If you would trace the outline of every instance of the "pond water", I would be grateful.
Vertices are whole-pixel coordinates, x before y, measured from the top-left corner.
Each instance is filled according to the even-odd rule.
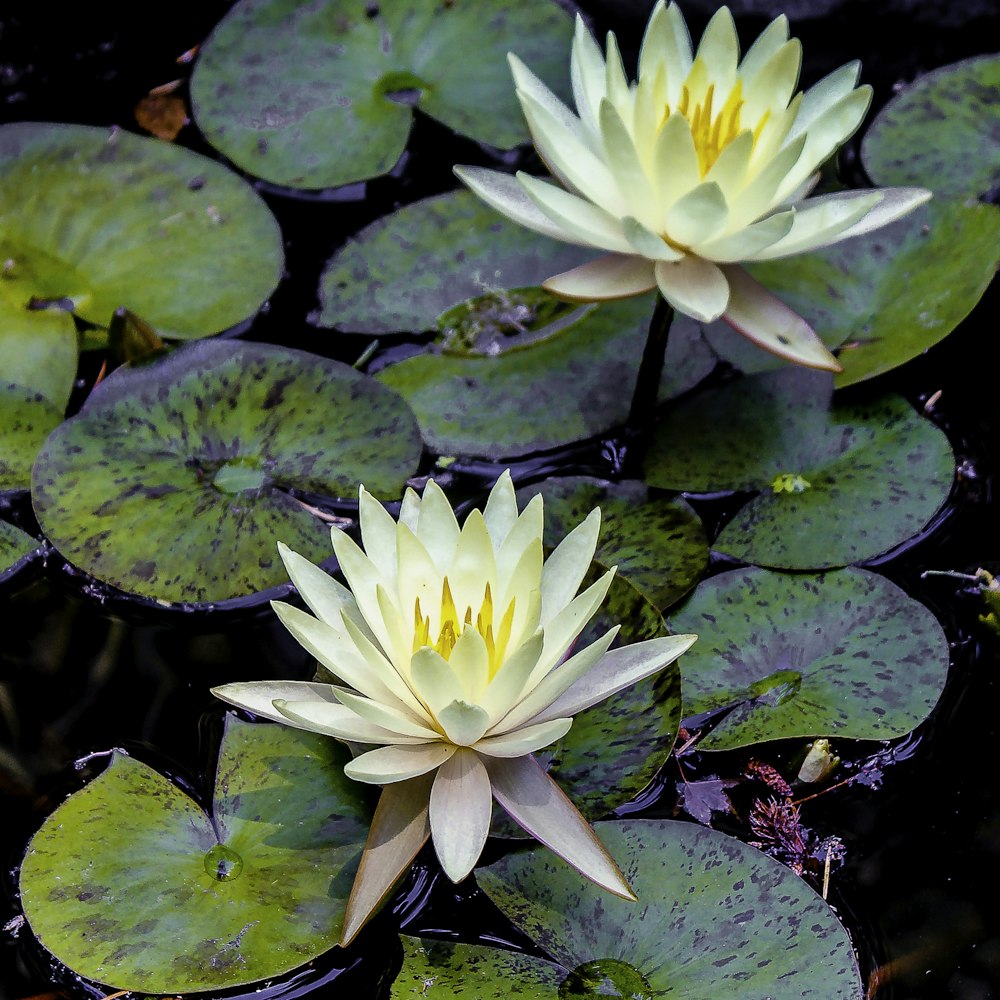
[[[846,754],[848,765],[860,770],[878,750],[881,782],[854,782],[803,806],[803,821],[819,838],[838,837],[844,844],[844,864],[833,867],[829,897],[854,937],[865,976],[878,976],[873,995],[888,1000],[983,1000],[1000,995],[1000,917],[992,878],[1000,855],[1000,804],[996,776],[997,638],[979,625],[980,600],[954,579],[920,577],[927,568],[964,570],[1000,564],[995,472],[1000,456],[995,370],[981,356],[995,333],[998,298],[995,282],[969,319],[944,342],[882,380],[945,428],[957,453],[960,474],[945,515],[925,534],[885,559],[867,563],[932,608],[945,625],[953,653],[949,685],[932,718],[907,739]],[[308,677],[312,661],[266,610],[237,608],[213,614],[183,614],[119,600],[53,556],[30,567],[0,597],[0,781],[5,803],[0,855],[7,872],[17,866],[28,839],[57,804],[105,764],[105,751],[120,745],[166,772],[204,803],[204,770],[220,737],[223,707],[207,693],[212,685],[248,678]],[[36,120],[134,127],[133,106],[149,89],[188,72],[174,60],[201,41],[230,5],[218,2],[106,10],[77,6],[60,12],[58,25],[43,5],[9,2],[0,11],[0,122]],[[334,334],[315,325],[316,286],[324,263],[350,234],[400,205],[455,187],[451,164],[491,162],[473,143],[418,115],[404,164],[353,200],[313,199],[259,186],[283,229],[287,272],[269,304],[242,335],[249,340],[290,346],[353,363],[370,338]],[[876,109],[892,95],[894,86],[935,67],[987,51],[997,41],[994,20],[957,6],[896,5],[874,14],[870,4],[846,3],[815,19],[792,19],[807,54],[804,84],[853,58],[862,59],[864,81],[874,84]],[[431,862],[418,868],[400,903],[346,952],[333,952],[273,987],[267,996],[373,994],[398,961],[388,942],[401,916],[411,932],[475,928],[474,934],[530,947],[480,894],[433,879]],[[0,937],[0,996],[4,998],[99,996],[47,963],[25,933]],[[611,474],[608,448],[596,443],[519,464],[520,480],[550,469]],[[662,779],[621,813],[672,818],[677,812],[675,763]],[[755,752],[737,751],[688,759],[688,777],[741,775]],[[503,466],[460,461],[452,468],[456,494],[479,497]],[[734,509],[726,497],[694,501],[707,524],[722,523]],[[216,155],[189,124],[178,142],[204,154]],[[15,499],[9,517],[29,529],[34,526],[28,503]],[[800,748],[780,744],[760,757],[781,766]],[[612,25],[634,48],[641,18]],[[749,840],[748,826],[735,816],[714,825]],[[98,362],[85,357],[78,396],[94,381]],[[751,15],[739,20],[751,38],[767,21]],[[12,879],[3,920],[19,914]],[[848,172],[862,176],[855,145],[847,150]],[[580,4],[606,27],[607,6]],[[708,18],[690,9],[695,36]],[[867,388],[848,390],[864,401]]]

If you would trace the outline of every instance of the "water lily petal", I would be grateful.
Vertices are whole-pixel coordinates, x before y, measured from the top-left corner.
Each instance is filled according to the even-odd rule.
[[[377,908],[389,895],[393,887],[410,865],[430,835],[429,811],[428,807],[432,776],[423,775],[409,780],[385,786],[382,791],[373,818],[359,866],[347,903],[339,942],[342,947],[347,947]]]
[[[543,570],[544,551],[541,537],[535,536],[528,539],[515,564],[507,573],[498,576],[498,585],[494,596],[496,615],[503,616],[512,598],[524,605],[531,591],[539,588]],[[526,608],[514,609],[518,617],[518,625],[523,628],[523,619]]]
[[[462,697],[466,700],[479,702],[489,680],[490,668],[489,654],[484,639],[476,628],[466,628],[459,637],[451,653],[450,666],[460,681],[463,691]]]
[[[509,758],[489,758],[485,761],[496,800],[521,826],[593,882],[621,897],[631,900],[636,898],[617,865],[589,825],[569,799],[532,756]]]
[[[350,615],[357,625],[370,634],[370,630],[362,615],[352,592],[324,570],[279,541],[277,545],[280,556],[291,580],[302,599],[318,618],[335,627],[339,625],[341,611]]]
[[[679,7],[673,1],[667,6],[662,0],[658,0],[651,14],[642,42],[639,59],[639,77],[655,74],[659,67],[664,67],[666,72],[666,103],[672,108],[680,98],[682,86],[690,70],[693,61],[691,37]]]
[[[495,553],[499,554],[501,547],[518,519],[518,511],[515,491],[509,468],[498,477],[490,493],[483,511],[483,515]],[[498,559],[498,575],[500,570]]]
[[[459,746],[471,746],[482,737],[489,725],[489,716],[481,706],[461,701],[454,701],[437,713],[438,721],[444,730],[449,741]]]
[[[550,621],[545,630],[543,652],[529,684],[533,685],[560,661],[603,602],[615,573],[614,569],[607,572],[560,611]]]
[[[717,184],[727,203],[727,219],[729,202],[740,195],[745,186],[750,162],[754,148],[754,139],[751,130],[744,130],[723,148],[719,156],[706,175],[706,182]]]
[[[476,751],[492,757],[517,757],[533,753],[548,746],[566,734],[572,726],[572,718],[567,717],[522,727],[500,735],[483,737],[475,746]]]
[[[508,53],[508,61],[516,88],[520,94],[527,95],[541,107],[564,128],[576,136],[581,138],[582,132],[580,119],[513,53]]]
[[[702,182],[677,201],[667,210],[667,236],[676,244],[693,248],[712,239],[724,230],[728,217],[728,205],[720,186],[713,182]]]
[[[361,486],[359,490],[359,516],[361,536],[365,553],[386,580],[394,578],[397,569],[396,534],[396,522],[380,502]]]
[[[609,32],[607,36],[606,47],[605,88],[605,97],[614,107],[623,119],[630,120],[631,116],[632,96],[617,41],[613,33]]]
[[[274,699],[274,707],[281,716],[280,722],[291,723],[296,727],[351,742],[371,744],[422,744],[429,741],[420,737],[405,736],[397,732],[386,729],[358,716],[353,710],[341,704],[332,704],[322,701]]]
[[[621,223],[626,240],[628,251],[637,253],[648,260],[660,260],[673,261],[681,259],[684,255],[669,244],[660,236],[632,217],[625,217]]]
[[[858,221],[839,233],[833,243],[864,234],[893,222],[910,212],[915,208],[931,199],[933,192],[922,188],[907,188],[902,187],[877,189],[882,199]]]
[[[332,686],[323,682],[275,680],[230,683],[212,688],[211,693],[216,697],[231,705],[250,712],[255,716],[275,722],[287,722],[287,718],[274,707],[273,700],[319,700],[332,704],[338,703]],[[297,724],[296,728],[308,728]]]
[[[591,138],[592,146],[596,151],[599,140],[599,129],[597,115],[605,84],[605,61],[599,46],[587,28],[581,16],[577,13],[570,62],[571,80],[575,102],[581,121]]]
[[[633,216],[645,225],[655,227],[660,219],[660,200],[658,192],[652,186],[637,151],[631,135],[618,109],[606,98],[600,105],[599,120],[605,161],[628,208],[627,214]]]
[[[727,266],[725,270],[731,291],[729,305],[723,318],[736,330],[756,344],[771,353],[806,367],[837,372],[841,370],[840,365],[806,321],[738,266]]]
[[[783,180],[798,161],[805,147],[805,135],[776,153],[776,156],[760,168],[756,174],[730,206],[729,224],[720,238],[737,233],[773,209],[777,202],[777,191]]]
[[[773,20],[752,44],[740,64],[739,71],[746,93],[750,89],[749,85],[774,54],[782,47],[789,37],[789,23],[786,15],[782,14]]]
[[[357,715],[381,728],[404,736],[413,737],[423,740],[440,740],[440,734],[430,727],[430,720],[418,721],[409,713],[390,705],[371,700],[347,689],[339,687],[333,687],[338,700]]]
[[[503,662],[481,697],[480,703],[490,716],[491,726],[509,712],[511,708],[520,698],[542,652],[544,637],[542,632],[538,631],[514,649]]]
[[[673,113],[660,129],[655,141],[652,171],[653,180],[660,194],[661,205],[665,213],[684,196],[697,187],[701,180],[701,173],[698,156],[689,123],[683,115]],[[664,213],[663,222],[668,217]]]
[[[543,627],[561,610],[568,605],[576,594],[593,559],[601,527],[601,513],[599,508],[595,508],[586,519],[569,532],[545,561],[541,579],[542,606],[541,621]]]
[[[454,753],[457,747],[445,742],[430,742],[422,744],[381,746],[360,755],[346,765],[344,771],[349,778],[370,784],[388,784],[407,780],[432,771],[449,759]]]
[[[398,606],[385,587],[379,585],[376,589],[376,601],[386,637],[386,650],[393,664],[407,663],[412,649],[412,617],[407,623],[403,620]]]
[[[338,563],[356,600],[361,613],[370,631],[385,651],[389,651],[390,645],[387,632],[378,606],[377,589],[380,584],[384,586],[384,579],[377,568],[350,536],[334,526],[331,530],[331,539]]]
[[[739,43],[734,20],[728,7],[722,6],[715,13],[708,22],[695,55],[695,62],[702,62],[709,70],[711,79],[715,84],[720,106],[725,100],[735,81],[737,65],[739,60]]]
[[[500,587],[506,589],[509,580],[520,560],[525,549],[533,540],[542,538],[544,529],[543,499],[541,494],[537,494],[527,504],[507,534],[496,555],[497,576]]]
[[[496,601],[499,591],[498,574],[493,546],[483,514],[476,508],[469,513],[464,523],[451,567],[448,576],[455,602],[460,616],[464,615],[470,607],[473,619],[483,602],[485,588],[488,583]]]
[[[787,139],[791,141],[807,131],[817,119],[851,93],[856,87],[861,67],[860,61],[855,60],[833,71],[804,92],[802,102],[794,125]]]
[[[435,715],[448,704],[463,697],[465,693],[464,685],[449,662],[439,653],[431,647],[422,647],[413,654],[410,670],[413,685],[420,698]]]
[[[404,673],[400,673],[395,664],[386,659],[381,650],[345,615],[342,620],[344,628],[354,645],[367,663],[370,671],[380,678],[399,700],[413,713],[419,716],[422,711],[422,706],[411,689],[408,678],[408,670]],[[404,662],[408,668],[409,657]]]
[[[788,106],[798,84],[802,58],[802,46],[797,38],[786,42],[774,52],[765,64],[761,66],[753,86],[748,86],[743,90],[744,105],[741,111],[742,120],[755,125],[762,119],[765,113],[774,113]]]
[[[492,813],[492,797],[491,784],[486,768],[476,752],[461,747],[436,773],[430,795],[429,814],[434,848],[445,874],[454,882],[459,882],[469,874],[480,856],[488,835]]]
[[[791,229],[795,218],[795,211],[790,209],[785,211],[776,213],[758,222],[739,230],[733,234],[711,241],[700,248],[700,253],[704,258],[720,264],[754,259],[761,251],[770,247],[786,236]]]
[[[660,291],[671,305],[680,312],[706,323],[719,318],[725,311],[729,300],[729,287],[724,274],[715,264],[695,256],[688,256],[675,263],[657,262],[654,271]]]
[[[411,487],[407,487],[403,496],[398,521],[404,524],[415,532],[422,503],[420,495]],[[501,174],[497,176],[506,177],[509,181],[514,180],[507,175]]]
[[[613,255],[595,260],[547,279],[541,287],[560,297],[576,301],[597,301],[626,298],[649,291],[656,286],[651,262],[642,257]]]
[[[414,533],[424,547],[439,571],[443,575],[453,559],[460,535],[460,528],[453,509],[445,494],[433,480],[429,480],[426,484]]]
[[[440,624],[437,613],[440,608],[444,575],[423,543],[412,530],[400,522],[396,526],[396,542],[400,566],[406,568],[396,576],[397,583],[394,603],[400,614],[406,613],[407,632],[412,624],[416,605],[419,600],[422,615],[430,615],[432,631],[436,634]],[[423,515],[422,507],[418,519],[418,528]]]

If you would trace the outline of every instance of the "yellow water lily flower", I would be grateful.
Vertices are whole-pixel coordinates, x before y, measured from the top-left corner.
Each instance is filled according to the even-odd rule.
[[[285,546],[279,548],[289,574],[313,615],[278,601],[273,606],[286,628],[341,684],[281,681],[228,684],[213,690],[219,698],[266,718],[368,746],[344,768],[352,779],[384,786],[345,916],[342,942],[353,938],[430,835],[444,871],[457,882],[476,864],[489,832],[494,798],[525,829],[600,886],[633,899],[628,883],[584,818],[531,754],[565,735],[574,714],[665,667],[689,647],[695,636],[670,636],[610,650],[617,626],[585,648],[570,651],[608,592],[614,570],[577,594],[593,558],[601,520],[596,509],[544,559],[542,497],[537,496],[519,513],[510,474],[501,475],[482,511],[472,510],[461,527],[444,492],[430,480],[421,497],[408,489],[397,522],[363,487],[360,492],[360,524],[364,549],[335,527],[332,544],[349,589]]]
[[[565,298],[588,301],[626,297],[658,288],[672,308],[706,323],[721,317],[759,346],[802,365],[839,371],[839,365],[809,325],[740,267],[739,262],[772,260],[821,248],[892,222],[930,198],[930,192],[915,187],[849,191],[808,198],[819,167],[858,127],[871,103],[871,87],[857,87],[858,62],[838,69],[806,91],[797,93],[802,45],[789,37],[786,16],[775,18],[740,61],[739,44],[731,12],[722,6],[711,19],[695,53],[680,9],[659,0],[651,15],[640,51],[637,82],[629,84],[613,33],[608,36],[606,57],[578,16],[570,66],[576,113],[571,112],[514,54],[509,57],[520,102],[538,152],[561,186],[520,172],[516,176],[477,167],[456,167],[458,177],[487,203],[524,226],[556,239],[612,253],[545,281],[544,288]]]

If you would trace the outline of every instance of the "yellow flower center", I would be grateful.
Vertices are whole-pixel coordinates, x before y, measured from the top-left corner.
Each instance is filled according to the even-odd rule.
[[[474,628],[484,640],[489,659],[489,680],[493,678],[502,662],[510,639],[516,599],[512,598],[498,625],[494,627],[494,607],[490,584],[487,582],[479,611],[474,615],[472,606],[467,604],[464,614],[460,616],[452,594],[448,578],[444,577],[442,589],[440,623],[437,636],[432,642],[431,617],[423,614],[419,598],[415,600],[413,652],[425,646],[431,646],[446,660],[450,660],[451,654],[459,638],[467,628]]]

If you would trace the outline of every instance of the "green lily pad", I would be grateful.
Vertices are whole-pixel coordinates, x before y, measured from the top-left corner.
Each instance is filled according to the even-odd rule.
[[[404,938],[404,965],[391,993],[393,998],[504,1000],[564,1000],[574,997],[626,997],[641,1000],[670,996],[671,1000],[705,1000],[709,997],[767,998],[771,1000],[861,1000],[863,992],[857,960],[849,938],[829,904],[782,864],[726,835],[698,825],[666,820],[631,820],[596,824],[598,834],[629,878],[641,902],[627,902],[602,891],[546,850],[520,851],[477,873],[478,883],[509,919],[549,954],[551,960],[489,948]]]
[[[16,526],[0,519],[0,583],[4,580],[7,574],[19,564],[24,559],[39,548],[42,543]]]
[[[947,499],[954,477],[954,457],[945,435],[901,398],[889,395],[866,404],[831,405],[832,379],[826,374],[790,368],[745,378],[702,393],[677,406],[658,424],[646,461],[646,480],[654,486],[698,492],[729,490],[759,491],[722,530],[713,548],[750,563],[788,569],[822,569],[869,559],[918,534]]]
[[[880,185],[920,185],[937,193],[964,197],[979,197],[994,188],[1000,175],[1000,56],[994,54],[969,59],[926,73],[900,92],[883,108],[866,134],[862,147],[862,161],[873,180]]]
[[[0,383],[0,491],[29,489],[31,468],[37,454],[49,434],[62,420],[63,410],[37,390],[16,384]]]
[[[538,492],[544,496],[545,532],[548,543],[555,545],[595,507],[601,507],[602,525],[595,560],[606,568],[617,566],[618,574],[629,582],[661,612],[690,590],[701,577],[708,563],[708,542],[700,518],[683,499],[651,495],[644,483],[633,481],[614,483],[589,477],[556,477],[521,489],[517,496],[525,501]]]
[[[19,123],[0,126],[0,171],[5,179],[0,193],[0,229],[4,234],[4,252],[14,275],[23,274],[17,308],[22,308],[25,290],[42,299],[69,300],[75,314],[105,328],[115,310],[123,305],[152,325],[162,337],[180,339],[200,337],[230,328],[254,313],[276,286],[283,268],[282,238],[271,212],[248,184],[216,162],[169,143],[112,130],[75,125]]]
[[[20,870],[20,892],[28,924],[44,946],[73,972],[113,988],[137,992],[174,993],[234,987],[278,975],[302,965],[337,943],[347,897],[367,832],[368,814],[359,786],[342,775],[347,754],[328,738],[278,725],[246,723],[228,715],[218,762],[211,816],[166,777],[118,750],[101,776],[68,798],[32,838]]]
[[[915,357],[943,339],[969,314],[989,285],[1000,261],[1000,213],[992,205],[966,204],[937,196],[932,202],[890,226],[820,251],[748,267],[754,276],[809,321],[829,348],[840,347],[838,359],[844,370],[835,379],[839,388],[882,374]],[[719,355],[749,374],[784,367],[784,363],[761,351],[722,322],[706,327],[707,340]]]
[[[576,266],[593,256],[592,252],[533,233],[497,213],[469,191],[459,190],[418,201],[370,224],[352,237],[329,261],[320,281],[320,325],[355,332],[383,335],[404,332],[417,332],[436,328],[440,316],[456,304],[482,295],[490,289],[504,290],[539,284],[550,276]]]
[[[907,734],[930,714],[943,690],[949,663],[949,645],[940,624],[928,609],[881,576],[859,568],[816,575],[790,575],[746,567],[707,579],[671,618],[672,628],[701,636],[681,662],[685,716],[732,706],[732,711],[699,742],[699,749],[716,750],[793,737],[829,737],[884,740]]]
[[[568,96],[568,56],[573,22],[556,4],[522,0],[487,0],[476,4],[399,0],[377,4],[329,0],[304,5],[296,0],[242,0],[224,17],[202,49],[190,84],[194,117],[207,139],[242,169],[268,181],[288,187],[314,189],[338,186],[387,173],[404,152],[413,117],[411,105],[457,132],[494,146],[508,149],[529,139],[514,91],[505,54],[513,50],[556,90]]]
[[[295,498],[297,494],[355,498],[359,482],[382,499],[398,497],[421,457],[418,429],[405,403],[394,393],[347,366],[306,353],[259,344],[207,341],[186,347],[144,368],[117,371],[90,399],[82,412],[54,431],[34,465],[32,502],[45,534],[67,559],[104,581],[129,592],[167,602],[213,602],[257,592],[288,580],[275,548],[279,539],[317,563],[329,557],[329,525]]]

